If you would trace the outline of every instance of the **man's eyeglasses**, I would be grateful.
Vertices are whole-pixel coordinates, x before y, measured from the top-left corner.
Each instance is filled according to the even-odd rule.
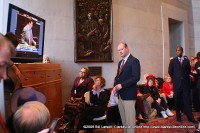
[[[79,71],[81,73],[85,73],[87,72]]]

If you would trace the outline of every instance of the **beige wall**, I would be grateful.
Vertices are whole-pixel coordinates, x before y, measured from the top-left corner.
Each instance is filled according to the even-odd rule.
[[[43,18],[46,20],[45,41],[44,54],[48,55],[53,63],[59,63],[62,65],[63,89],[63,99],[67,99],[75,77],[76,77],[81,66],[102,66],[103,75],[106,79],[107,83],[106,88],[112,87],[114,77],[115,77],[118,62],[120,59],[116,49],[118,42],[125,41],[129,45],[130,51],[132,54],[140,60],[142,73],[141,76],[141,82],[145,73],[153,73],[154,75],[162,77],[167,72],[167,66],[165,61],[168,57],[169,46],[164,47],[163,34],[163,25],[161,11],[161,7],[162,3],[169,5],[178,10],[183,10],[187,15],[187,26],[185,27],[188,33],[187,35],[189,44],[185,44],[189,47],[187,49],[188,56],[194,55],[194,42],[192,4],[190,0],[120,0],[113,0],[113,49],[114,63],[74,63],[74,31],[73,27],[74,25],[73,0],[58,0],[60,1],[52,0],[3,0],[3,9],[5,12],[3,13],[2,32],[5,33],[7,24],[7,16],[8,4],[9,2]],[[163,60],[165,56],[165,60]]]
[[[195,52],[194,52],[196,56],[197,51],[198,52],[200,52],[200,1],[198,0],[192,0],[193,11],[194,29],[194,36],[190,39],[193,41],[194,45],[193,47],[195,48]]]

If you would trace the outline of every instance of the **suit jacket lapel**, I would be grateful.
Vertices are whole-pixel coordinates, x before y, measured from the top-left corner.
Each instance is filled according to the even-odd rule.
[[[178,57],[176,57],[176,63],[179,64],[180,68],[181,66],[180,61]]]
[[[120,74],[118,75],[121,75],[126,68],[130,59],[130,57],[133,55],[130,55],[126,61],[122,70]],[[121,62],[122,62],[122,61],[121,60]],[[120,64],[121,66],[121,63]],[[119,68],[120,68],[120,67],[119,66]]]
[[[185,64],[185,60],[186,60],[184,57],[182,61],[182,67],[184,62]]]

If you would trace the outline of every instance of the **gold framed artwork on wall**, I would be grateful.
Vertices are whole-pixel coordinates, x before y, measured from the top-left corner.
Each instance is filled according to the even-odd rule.
[[[74,30],[75,36],[75,62],[113,62],[112,43],[113,43],[112,39],[112,1],[110,0],[75,0],[74,5],[75,13],[75,32]]]

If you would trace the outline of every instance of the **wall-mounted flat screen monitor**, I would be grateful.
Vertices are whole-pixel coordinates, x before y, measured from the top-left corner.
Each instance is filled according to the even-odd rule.
[[[19,43],[17,47],[16,48],[16,57],[12,57],[11,60],[13,60],[15,62],[25,62],[27,63],[38,62],[42,61],[43,55],[44,42],[45,24],[45,20],[33,14],[14,5],[10,4],[9,5],[8,19],[7,32],[11,32],[15,34],[18,39]]]

